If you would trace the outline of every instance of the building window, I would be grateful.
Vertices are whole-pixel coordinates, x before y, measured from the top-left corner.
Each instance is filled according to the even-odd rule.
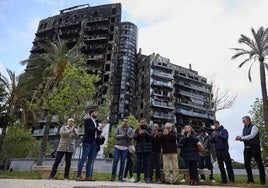
[[[93,17],[97,17],[98,15],[98,11],[94,11],[92,15]]]
[[[116,14],[117,10],[116,8],[112,8],[112,14]]]
[[[104,75],[103,80],[104,82],[108,82],[109,80],[109,75]]]
[[[106,58],[108,61],[111,60],[111,54],[107,54],[107,57]]]
[[[105,71],[110,71],[110,64],[106,64],[105,67]]]
[[[115,21],[115,17],[112,17],[111,19],[111,23],[114,23]]]
[[[112,50],[112,44],[108,44],[108,48],[106,49],[111,50]]]
[[[113,39],[113,35],[109,35],[109,41],[112,41]]]

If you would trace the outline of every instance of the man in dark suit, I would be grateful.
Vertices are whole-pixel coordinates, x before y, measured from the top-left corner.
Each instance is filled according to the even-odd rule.
[[[94,162],[97,145],[97,141],[98,135],[102,133],[102,128],[104,127],[104,123],[99,125],[96,121],[98,114],[97,110],[93,110],[89,111],[89,118],[85,120],[84,127],[84,135],[82,141],[82,149],[83,147],[81,159],[78,164],[78,168],[76,180],[79,181],[95,181],[93,177],[93,167],[92,163]],[[82,169],[86,160],[87,158],[86,169],[86,176],[84,180],[81,175]]]

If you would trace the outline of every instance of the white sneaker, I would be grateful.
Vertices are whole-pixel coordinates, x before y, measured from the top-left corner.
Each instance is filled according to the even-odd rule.
[[[123,179],[124,182],[128,182],[131,181],[127,178],[123,178]]]
[[[212,178],[211,183],[215,183],[217,182],[213,179]]]
[[[183,180],[180,180],[180,183],[185,183],[185,179],[181,179]]]
[[[131,177],[129,181],[132,183],[134,183],[135,180],[132,176],[132,179]]]
[[[205,182],[205,179],[200,179],[201,184],[202,183]]]

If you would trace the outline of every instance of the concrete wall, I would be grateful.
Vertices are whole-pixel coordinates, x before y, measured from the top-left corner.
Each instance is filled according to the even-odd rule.
[[[10,170],[20,172],[27,171],[31,171],[32,166],[35,164],[35,159],[31,158],[13,158],[11,159]],[[114,159],[96,159],[94,166],[94,170],[95,170],[98,172],[111,172],[112,170],[112,160]],[[54,161],[54,159],[45,159],[43,162],[43,166],[52,166]],[[73,167],[77,167],[78,161],[78,159],[73,159],[71,165]],[[64,166],[64,159],[63,161],[60,165]]]

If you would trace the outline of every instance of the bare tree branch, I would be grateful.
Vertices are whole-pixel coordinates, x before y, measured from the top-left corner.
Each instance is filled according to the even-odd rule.
[[[217,112],[222,110],[231,108],[235,103],[237,97],[237,93],[234,95],[230,95],[229,91],[228,89],[222,90],[221,90],[220,86],[216,85],[215,81],[214,77],[212,80],[211,78],[210,84],[212,85],[212,89],[213,97],[212,95],[210,101],[214,115],[216,119],[216,114]]]

